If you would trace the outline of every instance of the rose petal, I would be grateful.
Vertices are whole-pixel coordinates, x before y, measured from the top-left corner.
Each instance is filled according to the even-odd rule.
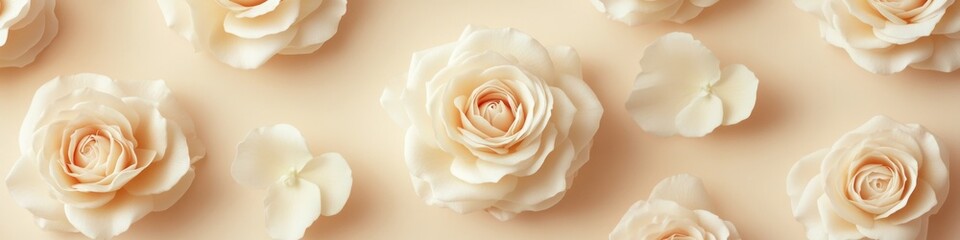
[[[792,166],[787,176],[787,193],[791,200],[791,204],[795,210],[794,211],[795,217],[798,213],[810,212],[809,210],[801,211],[796,211],[801,204],[809,204],[814,201],[822,194],[822,189],[816,191],[812,190],[808,190],[813,179],[819,175],[820,166],[829,149],[821,149],[802,158]],[[811,196],[805,195],[806,191],[813,191]],[[813,186],[813,189],[822,188],[822,186]]]
[[[921,181],[918,182],[913,194],[906,200],[907,204],[901,209],[883,220],[883,222],[892,225],[898,225],[907,224],[912,221],[916,221],[929,215],[934,207],[942,204],[942,202],[938,202],[937,195],[933,188],[925,182]],[[880,228],[878,225],[873,228]]]
[[[153,195],[154,201],[154,207],[153,211],[164,211],[168,209],[178,202],[191,186],[195,177],[195,170],[191,168],[180,178],[179,182],[170,189],[168,191]]]
[[[856,64],[870,72],[880,74],[890,74],[902,71],[909,65],[926,60],[933,55],[933,44],[932,40],[926,38],[922,38],[910,44],[892,46],[888,48],[880,49],[859,49],[847,47],[844,48]]]
[[[933,32],[935,34],[950,34],[960,32],[960,4],[952,4],[945,10],[945,14],[940,20]]]
[[[746,67],[739,64],[734,64],[724,68],[720,80],[712,87],[712,91],[722,100],[723,108],[723,125],[730,125],[735,124],[749,117],[751,114],[755,105],[757,96],[758,80],[756,76]]]
[[[34,46],[41,42],[44,36],[46,22],[46,18],[39,18],[22,28],[18,29],[14,29],[8,33],[9,36],[4,44],[5,45],[0,45],[0,62],[4,64],[0,66],[7,66],[6,62],[13,61],[22,57]]]
[[[711,132],[723,122],[723,106],[721,100],[716,96],[712,94],[708,94],[693,99],[691,103],[683,109],[677,115],[677,129],[679,134],[686,137],[701,137]]]
[[[305,230],[321,215],[321,193],[318,186],[308,181],[301,181],[297,179],[293,179],[296,183],[288,184],[281,182],[272,185],[264,202],[266,211],[266,226],[269,236],[274,239],[302,239]]]
[[[331,216],[339,213],[346,203],[350,195],[353,180],[351,169],[343,157],[337,153],[327,153],[319,156],[308,162],[299,173],[299,178],[316,184],[319,188],[321,198],[322,210],[321,214],[324,216]]]
[[[817,199],[817,203],[823,226],[828,234],[830,239],[861,239],[866,237],[858,231],[859,226],[852,224],[835,214],[836,209],[833,208],[829,200],[826,196],[822,196]]]
[[[456,211],[464,213],[479,210],[488,206],[498,199],[503,199],[505,195],[512,191],[517,184],[516,178],[505,178],[496,183],[472,184],[463,181],[450,174],[449,168],[453,157],[444,152],[429,145],[423,141],[416,131],[409,129],[406,134],[404,157],[407,166],[416,183],[417,179],[425,184],[418,187],[418,194],[431,204],[440,205],[450,202],[477,202],[487,204],[471,205],[464,205],[472,208],[451,208]]]
[[[682,24],[696,17],[702,12],[703,8],[695,5],[691,2],[685,0],[681,2],[681,6],[676,13],[672,16],[667,19],[673,22]]]
[[[238,145],[237,157],[232,166],[232,175],[238,183],[258,188],[267,188],[277,181],[283,176],[300,167],[313,158],[302,135],[295,127],[285,124],[271,126],[258,128],[249,133],[245,140]]]
[[[191,161],[188,148],[185,137],[178,127],[172,124],[167,126],[167,133],[169,136],[169,150],[166,154],[163,159],[158,160],[145,169],[133,180],[124,187],[128,192],[134,195],[153,195],[168,191],[178,184],[185,175],[191,168]]]
[[[21,19],[25,18],[30,11],[30,6],[33,1],[4,1],[1,9],[3,14],[0,14],[0,29],[9,29],[15,24],[19,23]]]
[[[451,59],[460,59],[463,57],[470,56],[486,52],[492,52],[510,56],[515,58],[515,65],[549,83],[555,78],[555,71],[551,61],[551,58],[546,48],[535,39],[529,35],[520,31],[511,28],[491,29],[486,29],[474,26],[468,26],[464,31],[460,38],[457,42],[456,47],[452,52]]]
[[[227,7],[234,11],[244,9],[235,15],[239,18],[258,18],[264,15],[274,13],[281,10],[277,10],[282,4],[285,1],[279,0],[266,0],[259,4],[254,6],[246,7],[241,5],[240,8],[232,7]],[[228,2],[232,4],[236,4],[229,0],[221,0],[220,3]]]
[[[922,226],[922,220],[917,220],[901,224],[887,224],[883,222],[879,222],[871,228],[861,226],[857,226],[857,229],[866,237],[871,239],[884,240],[913,239],[921,239],[916,237],[920,234]]]
[[[502,198],[491,207],[502,210],[500,214],[493,215],[502,221],[508,220],[518,213],[525,211],[540,211],[555,205],[560,199],[554,197],[561,196],[573,183],[567,181],[566,177],[574,158],[577,157],[573,147],[570,142],[563,142],[548,158],[551,160],[545,162],[537,174],[522,178],[516,185],[515,189]]]
[[[191,14],[191,6],[188,1],[176,0],[157,0],[166,25],[193,44],[194,48],[199,49],[203,48],[198,38],[195,30],[194,21]]]
[[[699,226],[703,228],[706,232],[710,234],[717,239],[728,239],[731,235],[731,230],[727,228],[727,222],[721,219],[716,215],[709,211],[697,209],[692,211],[696,214],[699,221]]]
[[[855,3],[846,3],[852,10],[849,12],[845,11],[846,7],[841,2],[834,2],[832,6],[832,10],[836,10],[835,15],[832,16],[833,26],[843,39],[843,41],[851,47],[861,49],[878,49],[891,47],[892,43],[882,40],[876,36],[875,31],[876,27],[861,19],[867,18],[871,14],[854,11],[858,5]],[[877,11],[870,6],[870,10],[874,13]],[[884,20],[881,24],[887,24]]]
[[[345,15],[347,2],[346,0],[323,0],[321,5],[304,18],[298,22],[299,31],[296,36],[280,54],[306,54],[314,52],[328,40],[334,36],[338,29],[341,18]],[[309,3],[300,3],[306,5],[317,1],[308,1]],[[302,18],[305,13],[301,9],[301,16]],[[302,5],[300,9],[309,8]]]
[[[55,1],[50,1],[45,4],[45,13],[42,38],[31,47],[17,59],[9,61],[0,61],[0,65],[22,67],[33,62],[40,53],[50,44],[57,34],[59,29],[59,22],[56,16],[53,12],[55,7]],[[37,22],[40,20],[36,20],[33,22]]]
[[[673,201],[686,208],[694,210],[699,209],[710,211],[714,209],[712,204],[701,179],[688,174],[680,174],[663,179],[654,187],[649,196],[649,200],[657,199]]]
[[[108,204],[95,208],[79,208],[68,206],[65,207],[65,213],[68,220],[72,224],[83,234],[89,238],[96,239],[104,239],[113,237],[127,231],[131,224],[139,220],[153,210],[153,202],[151,198],[146,196],[140,197],[123,193],[118,193],[116,197]]]
[[[932,39],[933,51],[932,55],[930,57],[923,61],[911,64],[910,66],[914,68],[928,70],[932,70],[944,72],[953,72],[960,68],[960,39],[949,38],[942,36],[932,36],[927,38]],[[955,5],[960,6],[960,3]]]
[[[268,3],[272,1],[278,2],[279,6],[275,10],[256,17],[249,17],[241,15],[234,15],[230,14],[226,15],[223,24],[223,30],[238,37],[248,39],[258,39],[268,35],[276,34],[288,30],[296,22],[299,13],[300,1],[290,1],[270,0]]]
[[[38,223],[43,223],[48,226],[41,225],[42,228],[65,229],[74,229],[68,222],[67,224],[63,204],[51,196],[49,186],[41,178],[38,174],[39,171],[29,157],[24,156],[17,160],[12,167],[10,172],[5,181],[6,185],[11,197],[16,204],[26,209],[37,218]]]

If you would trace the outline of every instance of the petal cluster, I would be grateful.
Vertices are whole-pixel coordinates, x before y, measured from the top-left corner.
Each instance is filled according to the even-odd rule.
[[[576,172],[589,158],[589,151],[603,111],[595,95],[583,81],[578,54],[569,47],[545,47],[530,36],[513,29],[487,29],[468,26],[457,42],[425,50],[414,54],[406,81],[385,89],[381,102],[397,122],[407,128],[404,154],[416,191],[428,204],[447,207],[461,213],[485,210],[501,220],[507,220],[524,211],[540,211],[555,205],[571,185]]]
[[[285,124],[258,128],[249,133],[245,140],[239,144],[237,156],[232,167],[232,175],[237,182],[246,186],[267,190],[267,196],[264,202],[266,210],[266,226],[269,236],[274,239],[301,239],[306,229],[320,216],[332,216],[340,212],[346,203],[351,191],[352,183],[352,171],[343,157],[336,153],[327,153],[317,156],[312,155],[303,136],[295,127]]]
[[[43,229],[78,232],[95,239],[111,238],[127,230],[132,224],[151,212],[167,210],[182,197],[194,179],[194,163],[205,155],[205,150],[197,138],[192,120],[176,105],[163,81],[115,81],[105,76],[93,74],[79,74],[54,79],[41,87],[35,95],[20,131],[20,144],[21,156],[6,179],[7,186],[15,202],[33,213],[39,226]]]
[[[606,14],[610,18],[625,23],[630,26],[665,21],[669,21],[677,23],[684,23],[694,18],[700,14],[702,10],[715,4],[719,0],[591,0],[598,11]]]
[[[664,136],[679,134],[686,137],[701,137],[711,132],[720,125],[733,125],[749,117],[755,105],[758,79],[747,67],[737,64],[727,66],[721,71],[718,59],[704,46],[690,34],[675,32],[661,37],[646,48],[640,61],[641,71],[636,79],[634,87],[625,106],[635,120],[645,131]]]
[[[797,7],[819,17],[821,34],[826,41],[833,45],[844,49],[857,65],[873,73],[890,74],[902,71],[907,67],[945,72],[951,72],[960,68],[960,4],[953,0],[896,1],[870,0],[852,1],[846,0],[793,0]]]
[[[342,16],[346,13],[347,0],[211,0],[207,1],[179,0],[157,0],[163,13],[167,25],[192,43],[197,50],[213,54],[218,60],[236,68],[247,69],[256,69],[276,54],[292,55],[313,53],[336,33]]]
[[[33,62],[39,53],[49,45],[58,32],[59,22],[54,12],[56,0],[6,0],[0,2],[0,68],[7,67],[23,67]]]
[[[929,217],[937,212],[945,202],[949,189],[948,157],[932,134],[917,124],[902,124],[884,116],[876,116],[858,128],[844,135],[831,147],[817,151],[803,158],[794,165],[787,177],[787,191],[792,203],[794,217],[806,226],[808,239],[925,239]]]
[[[664,179],[655,186],[648,200],[636,202],[627,212],[609,236],[609,240],[649,239],[654,240],[688,239],[699,240],[739,240],[740,236],[732,223],[721,219],[711,211],[713,205],[700,179],[691,175],[681,174]]]

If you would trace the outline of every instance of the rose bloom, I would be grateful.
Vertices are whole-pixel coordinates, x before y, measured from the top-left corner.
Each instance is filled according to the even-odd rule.
[[[14,201],[31,212],[42,229],[77,232],[78,231],[90,238],[99,239],[110,238],[127,230],[129,226],[151,212],[167,210],[184,194],[194,179],[193,163],[204,156],[205,151],[197,138],[192,120],[178,108],[163,80],[115,82],[106,76],[92,74],[79,74],[55,79],[43,85],[36,93],[21,128],[20,139],[21,157],[14,165],[6,180],[7,186]]]
[[[793,0],[798,7],[819,17],[821,34],[830,44],[844,49],[857,65],[873,73],[888,74],[900,72],[908,66],[918,69],[952,72],[960,67],[960,5],[953,0],[919,0],[905,1],[859,0],[854,1],[840,0]]]
[[[704,8],[709,7],[716,3],[719,0],[590,0],[599,12],[606,13],[609,18],[625,23],[631,26],[651,23],[663,21],[669,21],[677,23],[684,23],[692,19],[700,14]]]
[[[347,0],[158,0],[167,25],[185,38],[192,42],[196,50],[212,53],[218,60],[236,68],[247,69],[254,69],[259,67],[276,54],[292,55],[312,53],[318,49],[337,32],[340,19],[346,12]]]
[[[428,204],[450,208],[461,213],[485,210],[500,220],[507,220],[524,211],[541,211],[556,204],[570,186],[578,170],[589,158],[589,152],[603,111],[598,99],[582,79],[579,57],[571,47],[545,47],[527,34],[511,29],[488,29],[468,27],[458,41],[415,53],[406,82],[386,89],[380,101],[397,122],[407,127],[404,155],[416,191]]]
[[[50,44],[58,32],[58,21],[54,12],[56,0],[5,0],[0,2],[0,67],[23,67],[34,61],[38,54]]]
[[[808,239],[926,239],[927,224],[931,215],[937,213],[945,201],[949,190],[948,158],[935,137],[921,126],[914,124],[902,124],[883,116],[877,116],[858,128],[842,136],[832,147],[815,152],[805,157],[794,165],[787,177],[787,189],[793,208],[793,215],[806,227]]]
[[[740,236],[735,227],[731,222],[721,219],[710,211],[713,207],[701,180],[691,175],[682,174],[664,179],[656,185],[647,201],[637,201],[627,212],[609,236],[609,240],[631,240],[635,239],[650,240],[739,240]]]

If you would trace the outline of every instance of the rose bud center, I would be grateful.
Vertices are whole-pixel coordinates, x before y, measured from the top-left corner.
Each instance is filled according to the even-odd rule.
[[[247,7],[251,7],[259,5],[267,1],[265,0],[230,0],[233,2],[240,5]]]

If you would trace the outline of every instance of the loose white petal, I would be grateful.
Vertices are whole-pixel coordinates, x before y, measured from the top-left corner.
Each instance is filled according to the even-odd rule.
[[[238,145],[238,153],[232,167],[232,174],[236,182],[258,188],[267,188],[292,170],[297,170],[313,158],[302,135],[294,126],[284,124],[262,127],[250,132],[244,141]]]
[[[321,214],[321,193],[318,186],[308,181],[303,181],[299,179],[289,179],[293,182],[279,182],[271,186],[264,202],[266,210],[266,226],[270,237],[274,239],[299,239],[303,238],[304,232]]]
[[[745,66],[738,64],[733,64],[724,68],[720,79],[712,89],[715,94],[722,100],[723,106],[723,125],[732,125],[740,122],[750,116],[755,106],[759,81],[755,75]]]
[[[960,68],[960,38],[951,38],[943,36],[933,36],[932,38],[933,51],[932,56],[921,62],[913,63],[915,64],[909,65],[914,68],[928,70],[932,70],[944,72],[952,72]],[[959,6],[960,4],[955,4]]]
[[[694,98],[689,105],[682,109],[677,115],[677,129],[679,134],[686,137],[701,137],[711,132],[723,122],[723,105],[720,99],[714,95],[710,94]]]
[[[319,188],[321,194],[322,216],[331,216],[340,212],[350,195],[353,180],[351,169],[345,160],[340,154],[334,153],[328,153],[316,157],[305,165],[299,174],[302,179],[316,184]]]

